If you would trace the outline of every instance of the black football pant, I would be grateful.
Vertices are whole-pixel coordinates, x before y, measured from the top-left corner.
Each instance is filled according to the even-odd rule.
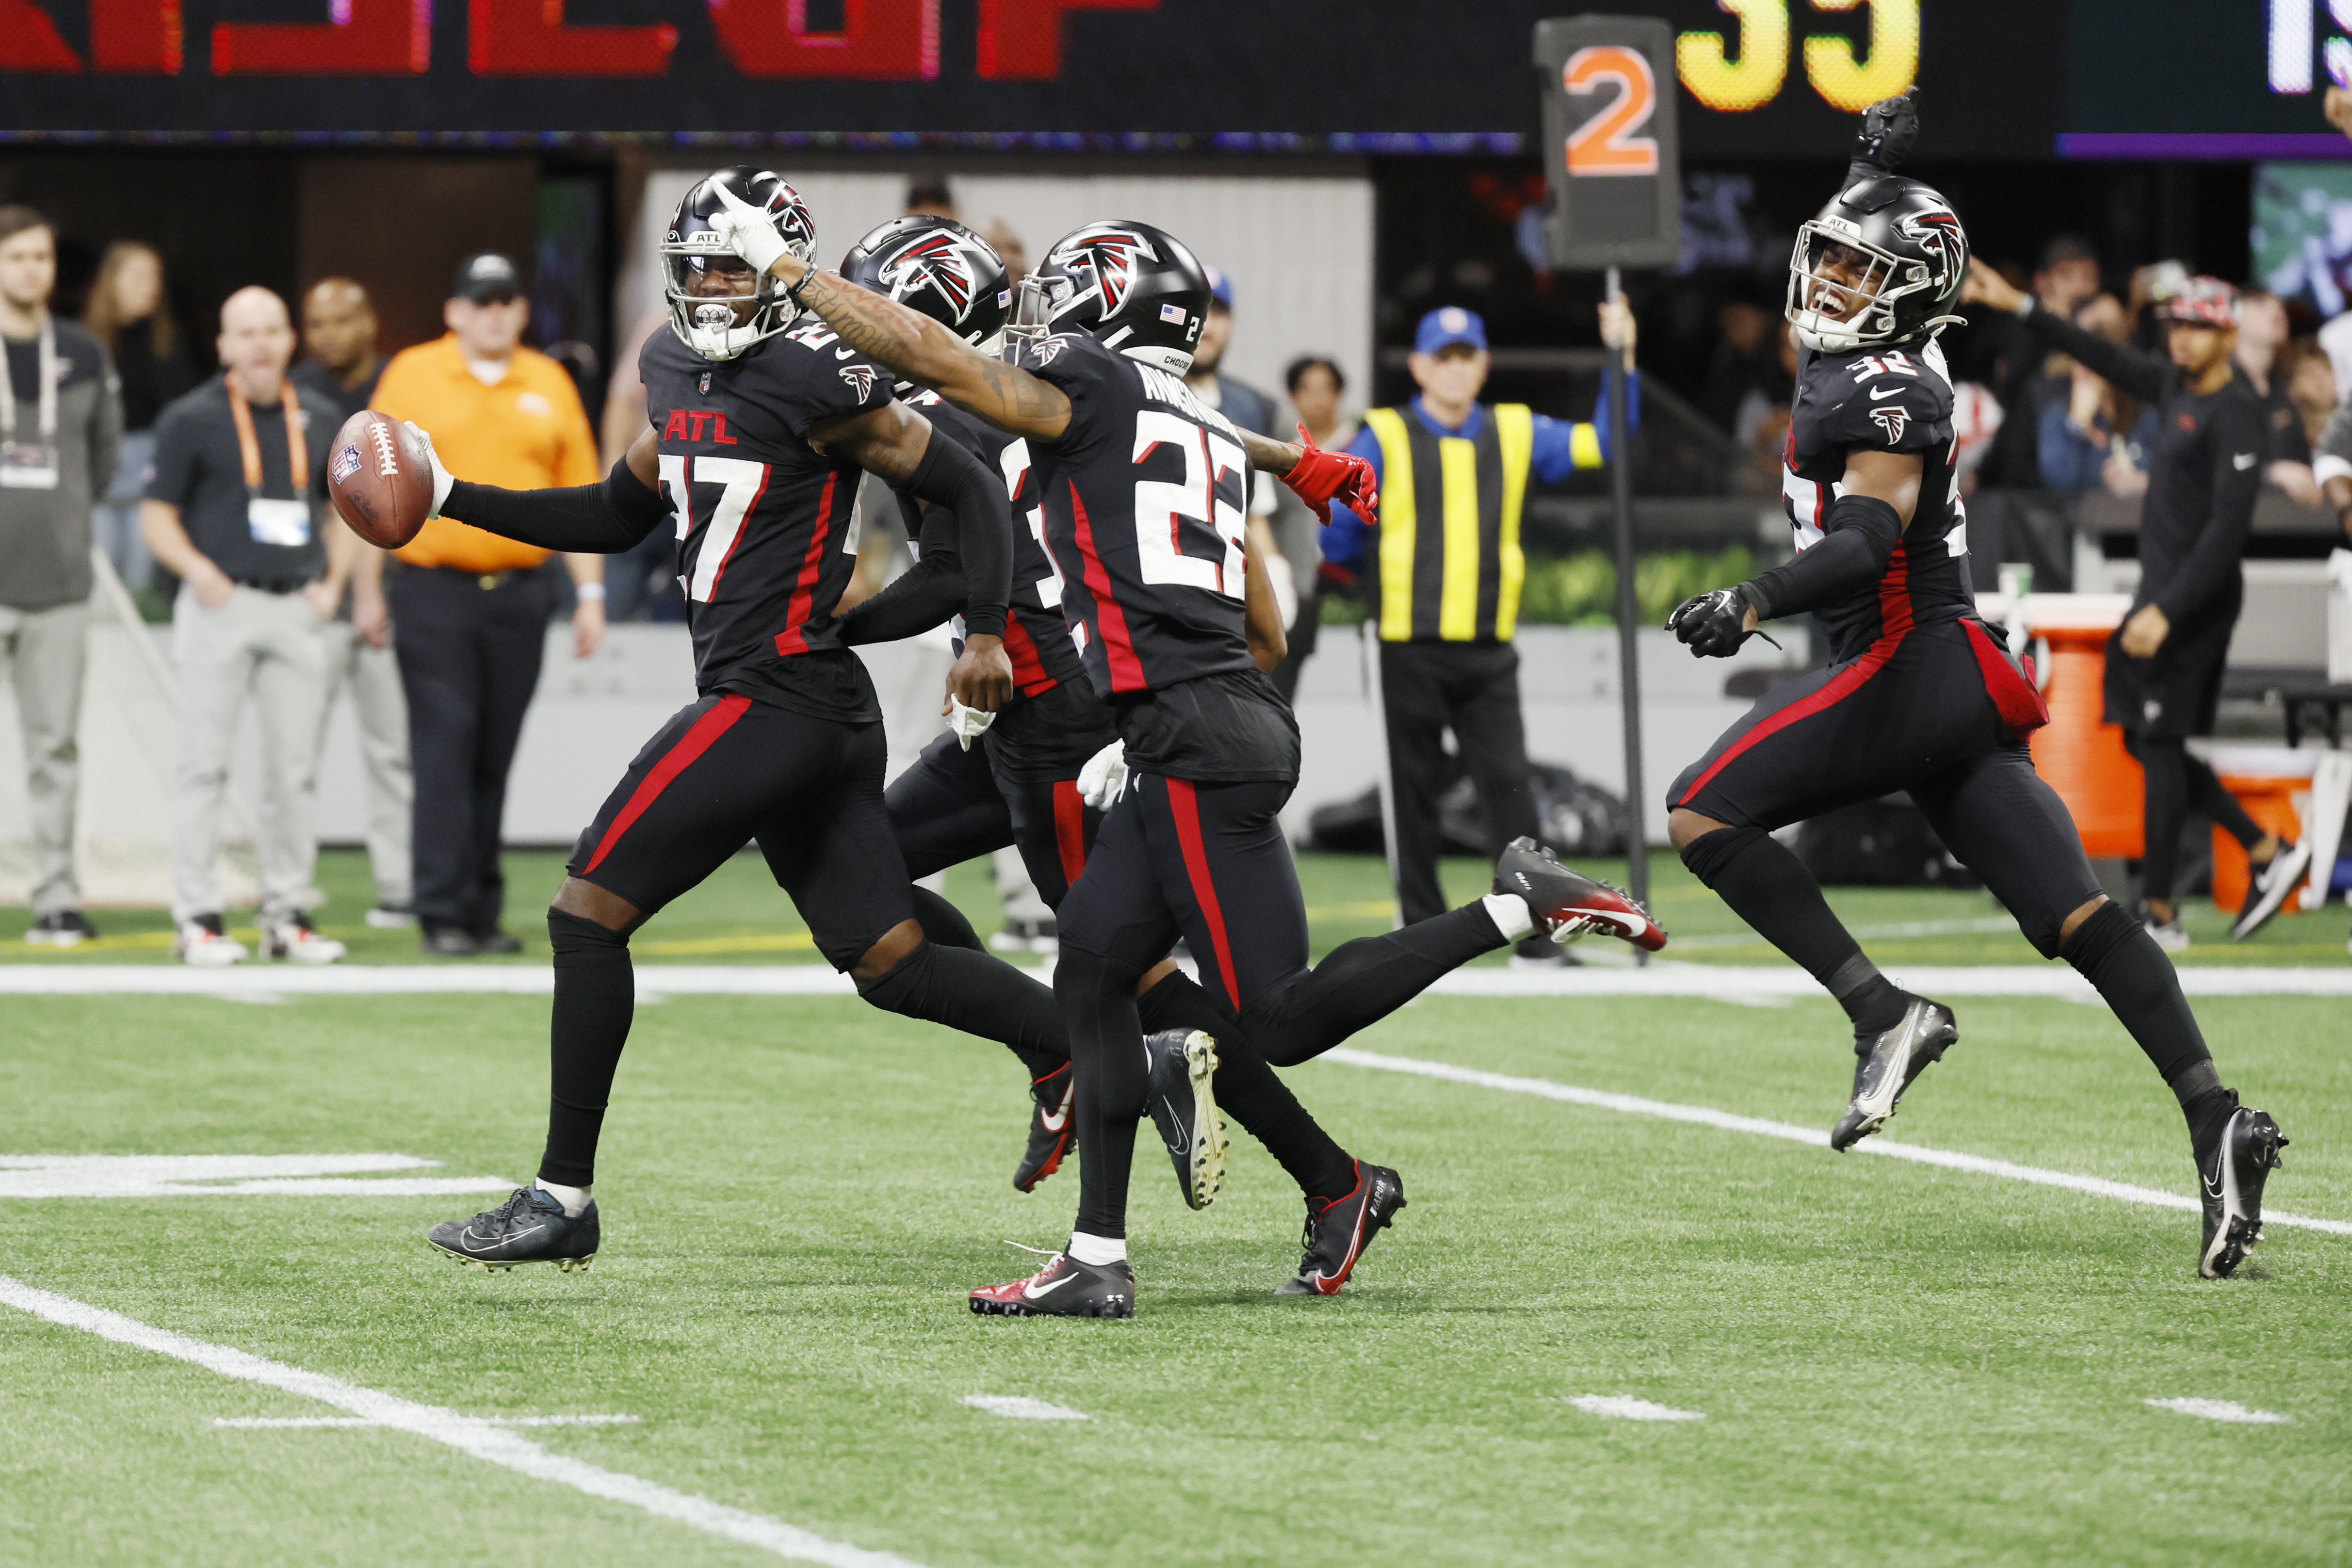
[[[1072,779],[1014,780],[998,773],[983,752],[985,741],[965,752],[951,735],[941,735],[888,788],[885,800],[911,876],[919,878],[1013,844],[1018,849],[1045,903],[1058,912],[1095,843],[1103,815],[1087,808]],[[1213,1093],[1234,1122],[1261,1141],[1310,1197],[1338,1197],[1354,1185],[1353,1163],[1267,1065],[1255,1045],[1233,1028],[1194,982],[1179,971],[1164,977],[1139,1001],[1139,1018],[1150,1016],[1149,1033],[1163,1028],[1204,1028],[1218,1037],[1219,1062]],[[923,899],[917,909],[932,941],[980,945],[961,921],[953,932],[940,930],[943,913]]]
[[[2062,939],[2063,922],[2101,893],[2067,808],[2034,770],[2029,748],[2006,729],[1987,686],[1994,674],[1961,622],[1912,628],[1875,643],[1865,654],[1781,686],[1761,700],[1674,783],[1667,802],[1727,825],[1684,846],[1685,862],[1758,931],[1817,977],[1863,1023],[1853,998],[1885,986],[1801,863],[1769,835],[1776,828],[1906,789],[1949,852],[1979,874],[2044,958],[2064,956],[2092,980],[2170,1084],[2210,1056],[2168,959],[2122,911],[2105,907]]]
[[[810,927],[816,947],[837,970],[850,971],[882,937],[912,917],[911,887],[883,801],[883,726],[815,718],[734,694],[713,693],[680,710],[642,750],[580,839],[566,869],[573,876],[613,893],[648,916],[704,880],[748,841],[757,841],[773,874]],[[555,959],[551,1131],[541,1176],[565,1185],[588,1186],[603,1115],[633,1012],[634,981],[626,936],[555,910],[549,918]],[[989,955],[923,943],[882,977],[858,982],[868,1003],[1003,1041],[1030,1064],[1056,1063],[1066,1053],[1053,995],[1032,978]]]
[[[401,568],[394,572],[387,589],[391,611],[399,630],[394,644],[407,706],[415,790],[412,841],[415,908],[424,928],[456,928],[479,936],[499,930],[505,892],[500,856],[502,816],[509,769],[540,674],[547,630],[558,599],[554,580],[545,570],[482,577],[455,570]]]
[[[2126,749],[2142,765],[2144,773],[2144,838],[2142,876],[2143,895],[2147,899],[2172,903],[2184,823],[2191,808],[2213,821],[2250,851],[2265,834],[2204,761],[2187,751],[2184,741],[2177,737],[2137,737],[2126,730]]]
[[[1201,968],[1204,990],[1276,1067],[1306,1061],[1402,1005],[1452,968],[1506,944],[1491,916],[1477,904],[1384,935],[1344,944],[1310,969],[1304,903],[1278,815],[1293,787],[1276,782],[1208,784],[1139,772],[1103,823],[1092,856],[1060,910],[1061,956],[1055,978],[1075,1067],[1082,1198],[1077,1228],[1092,1236],[1122,1237],[1136,1121],[1144,1109],[1148,1081],[1133,984],[1182,936]]]
[[[1510,643],[1385,642],[1380,647],[1381,685],[1395,823],[1397,890],[1402,919],[1408,924],[1434,917],[1447,909],[1437,874],[1442,846],[1438,801],[1452,777],[1442,737],[1451,728],[1460,759],[1479,796],[1495,852],[1516,837],[1538,835],[1518,685],[1518,654]]]

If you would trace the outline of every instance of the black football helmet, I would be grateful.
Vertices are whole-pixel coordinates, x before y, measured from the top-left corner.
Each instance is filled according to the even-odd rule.
[[[1969,251],[1965,233],[1950,204],[1933,187],[1898,175],[1857,170],[1861,175],[1800,229],[1790,263],[1785,313],[1805,346],[1828,354],[1900,344],[1934,334],[1961,319],[1951,313],[1968,269]],[[1851,276],[1840,278],[1824,271],[1832,256],[1840,256]]]
[[[709,361],[729,361],[784,329],[799,312],[772,273],[759,276],[747,295],[700,292],[692,286],[713,271],[749,270],[711,226],[709,219],[723,206],[717,193],[722,185],[737,199],[766,213],[792,255],[813,263],[815,241],[814,221],[804,201],[793,188],[772,172],[740,166],[716,172],[693,186],[679,202],[661,246],[671,327],[681,340]]]
[[[889,298],[935,319],[983,353],[993,355],[1011,310],[1012,288],[1002,256],[987,240],[957,221],[932,214],[913,214],[890,220],[864,235],[844,257],[839,272],[848,281]]]
[[[1038,268],[1018,286],[1007,342],[1065,331],[1086,330],[1111,349],[1180,375],[1190,369],[1213,290],[1205,267],[1185,244],[1153,225],[1128,219],[1087,223],[1053,244]]]

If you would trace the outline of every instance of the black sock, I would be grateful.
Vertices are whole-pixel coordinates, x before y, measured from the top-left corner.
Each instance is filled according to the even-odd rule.
[[[541,1178],[576,1187],[593,1185],[595,1155],[614,1076],[633,1021],[634,976],[627,935],[552,908],[547,920],[553,954],[554,992],[551,1023],[551,1101],[547,1145],[538,1171]]]
[[[1906,1004],[1905,994],[1884,978],[1827,904],[1817,882],[1789,850],[1758,828],[1712,830],[1681,850],[1685,865],[1760,935],[1811,974],[1839,1001],[1853,1023],[1858,1041],[1899,1024]]]
[[[1219,1107],[1266,1148],[1309,1197],[1343,1197],[1355,1184],[1354,1162],[1297,1099],[1244,1032],[1223,1014],[1205,991],[1180,970],[1168,976],[1138,998],[1139,1018],[1145,1034],[1178,1028],[1202,1030],[1216,1038],[1219,1061],[1213,1087]]]
[[[961,909],[943,896],[918,884],[911,888],[913,911],[928,941],[939,946],[987,953],[987,947]]]
[[[1005,1044],[1021,1060],[1033,1081],[1055,1071],[1068,1058],[1061,1019],[1052,992],[1022,971],[989,955],[926,942],[880,978],[858,982],[859,994],[872,1005],[904,1016],[936,1022]]]
[[[1055,996],[1062,1007],[1075,1069],[1075,1105],[1081,1199],[1075,1228],[1091,1236],[1122,1239],[1138,1122],[1145,1110],[1149,1072],[1141,1044],[1142,1030],[1132,988],[1138,976],[1094,956],[1064,946],[1055,970]]]
[[[1475,957],[1509,945],[1482,904],[1473,904],[1386,934],[1345,943],[1290,985],[1253,1005],[1243,1023],[1271,1065],[1287,1067],[1310,1060],[1420,995],[1439,978]]]
[[[2175,967],[2138,920],[2114,902],[2106,902],[2084,921],[2062,946],[2062,955],[2096,988],[2174,1092],[2194,1134],[2235,1102],[2221,1084],[2200,1030],[2182,992]]]

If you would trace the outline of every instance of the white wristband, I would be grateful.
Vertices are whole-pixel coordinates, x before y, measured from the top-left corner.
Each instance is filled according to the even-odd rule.
[[[606,587],[601,580],[575,584],[575,597],[583,601],[603,601],[606,597]]]

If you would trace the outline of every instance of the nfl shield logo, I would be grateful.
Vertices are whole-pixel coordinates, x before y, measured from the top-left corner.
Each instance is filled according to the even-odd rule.
[[[711,372],[706,370],[700,374],[698,382],[698,392],[706,396],[709,392],[711,382]]]

